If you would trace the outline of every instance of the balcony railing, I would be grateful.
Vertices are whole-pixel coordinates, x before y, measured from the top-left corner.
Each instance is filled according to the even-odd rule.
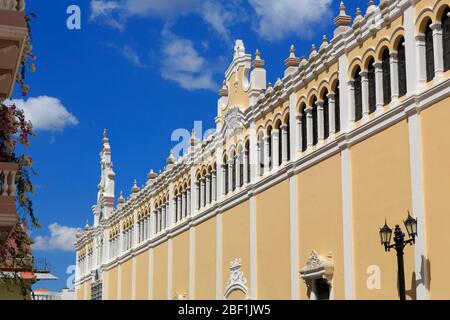
[[[16,209],[16,194],[15,177],[18,170],[18,165],[14,163],[10,163],[0,162],[0,245],[8,237],[9,233],[18,221]]]
[[[25,7],[25,0],[0,0],[0,10],[19,11],[24,11]]]

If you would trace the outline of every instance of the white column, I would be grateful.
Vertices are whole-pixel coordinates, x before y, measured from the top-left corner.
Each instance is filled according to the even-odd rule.
[[[249,139],[249,159],[248,159],[250,166],[250,181],[255,181],[256,177],[258,173],[258,154],[257,139],[255,125],[253,121],[250,126]]]
[[[298,133],[300,129],[301,131],[301,126],[298,126],[297,113],[297,97],[295,93],[291,93],[289,97],[289,116],[290,114],[289,121],[290,149],[290,153],[289,157],[292,161],[296,159],[298,153],[297,152],[298,148],[296,147],[300,144],[298,144]]]
[[[369,112],[369,89],[368,76],[368,72],[366,71],[362,71],[360,72],[361,80],[361,87],[362,107],[362,117],[364,118],[368,116]],[[355,105],[356,107],[356,103],[355,101]]]
[[[425,38],[424,34],[419,34],[415,36],[416,43],[417,59],[416,64],[412,64],[416,66],[418,71],[418,84],[419,88],[424,86],[426,82],[426,55]],[[410,66],[412,65],[408,63],[408,60],[406,65]]]
[[[169,187],[168,211],[167,213],[169,221],[170,222],[169,227],[175,224],[175,214],[176,216],[175,209],[174,191],[174,187],[172,182],[171,184],[170,182]]]
[[[323,142],[324,138],[324,113],[323,106],[324,102],[320,100],[317,100],[316,103],[317,108],[317,112],[318,138],[318,142]]]
[[[347,146],[343,146],[341,149],[341,168],[342,176],[341,174],[342,195],[343,233],[344,275],[344,292],[346,300],[352,300],[354,297],[354,287],[353,283],[354,281],[353,250],[353,230],[352,205],[352,195],[351,174],[350,153]]]
[[[206,195],[206,204],[210,204],[211,200],[210,193],[210,186],[211,178],[211,174],[207,174],[206,177],[206,189],[205,187]]]
[[[298,208],[297,199],[298,195],[297,190],[297,177],[298,176],[294,175],[289,178],[290,190],[290,246],[291,268],[291,300],[297,300],[299,295],[298,291],[299,283],[299,274],[298,247]]]
[[[167,202],[164,206],[165,217],[164,219],[165,223],[165,227],[168,228],[170,225],[169,221],[170,221],[169,215],[168,211],[169,213],[169,205]]]
[[[355,109],[356,111],[355,93],[354,80],[350,80],[347,82],[348,92],[348,99],[350,108],[350,112],[348,115],[349,123],[353,123],[355,120]],[[345,123],[345,130],[349,130],[348,125],[345,119],[341,118],[343,126]],[[342,114],[342,109],[346,109],[345,108],[344,104],[341,108],[341,116]],[[343,92],[341,88],[340,93]],[[343,96],[343,94],[340,95]]]
[[[220,170],[222,174],[221,173],[222,179],[222,185],[221,183],[222,194],[221,192],[222,198],[226,193],[227,195],[228,190],[227,190],[226,186],[228,182],[226,177],[227,177],[226,173],[227,169],[226,165],[224,163],[221,167],[221,170]],[[229,181],[229,178],[228,179]]]
[[[264,172],[268,172],[270,169],[270,165],[269,148],[269,138],[270,137],[266,136],[264,138]]]
[[[309,106],[305,108],[307,125],[306,126],[306,132],[307,138],[306,136],[307,142],[307,149],[313,146],[313,126],[312,111],[312,107]]]
[[[177,215],[178,219],[177,219],[178,221],[182,220],[182,198],[181,194],[178,194],[177,199]]]
[[[236,159],[236,169],[235,167],[236,175],[236,180],[235,178],[236,187],[237,189],[240,185],[240,178],[241,164],[242,162],[241,157],[241,153],[238,153]]]
[[[288,142],[287,135],[288,133],[287,126],[286,124],[282,124],[280,128],[281,128],[282,149],[282,162],[286,162],[288,159]]]
[[[272,137],[271,141],[272,143],[272,169],[276,168],[278,166],[279,160],[279,130],[274,128],[271,133]]]
[[[248,156],[244,149],[243,156],[243,169],[242,167],[243,173],[243,184],[246,184],[248,180],[248,169],[247,171],[248,165],[248,160],[249,162]]]
[[[220,146],[216,148],[215,156],[216,160],[216,166],[217,170],[216,175],[216,200],[220,200],[222,198],[223,190],[223,181],[222,160],[222,147]]]
[[[186,192],[187,194],[187,215],[189,216],[191,213],[191,189],[189,186]]]
[[[419,72],[425,65],[425,60],[419,60],[417,57],[418,52],[417,47],[416,38],[415,40],[416,28],[415,22],[416,16],[416,10],[414,6],[408,6],[403,13],[404,20],[403,22],[405,42],[405,56],[407,72],[407,94],[410,95],[415,92],[418,86],[418,82],[420,81]]]
[[[391,101],[395,101],[398,99],[399,95],[399,86],[398,69],[398,65],[397,52],[393,51],[391,52],[390,53],[390,72],[391,92]]]
[[[327,94],[328,102],[328,106],[329,110],[328,114],[329,118],[329,129],[330,135],[334,134],[336,132],[335,123],[335,93],[333,92],[331,92]]]
[[[230,158],[228,162],[228,192],[231,192],[233,189],[233,185],[232,183],[233,179],[234,163],[233,164],[234,160]]]
[[[200,181],[200,208],[203,208],[205,204],[204,203],[204,192],[205,188],[204,179],[202,176],[202,179]]]
[[[296,125],[297,131],[296,129],[297,145],[296,150],[301,151],[302,149],[302,144],[303,140],[302,133],[302,122],[301,115],[297,115],[296,118]]]
[[[376,103],[376,107],[377,111],[379,111],[383,108],[384,104],[384,98],[383,83],[383,79],[382,62],[381,61],[377,61],[373,64],[375,68],[375,83]]]
[[[433,44],[434,58],[435,74],[435,78],[438,79],[442,79],[443,77],[444,64],[443,63],[443,47],[442,32],[442,28],[441,23],[434,23],[430,26],[433,32]]]
[[[214,203],[217,199],[217,179],[216,175],[217,175],[215,170],[213,170],[212,173],[212,200]]]
[[[199,210],[200,208],[200,203],[199,199],[201,199],[200,186],[201,185],[200,181],[197,181],[195,184],[195,206],[196,210]]]
[[[167,222],[167,204],[163,205],[163,206],[161,210],[161,215],[162,215],[161,219],[162,223],[162,228],[163,230],[167,228],[168,227]]]

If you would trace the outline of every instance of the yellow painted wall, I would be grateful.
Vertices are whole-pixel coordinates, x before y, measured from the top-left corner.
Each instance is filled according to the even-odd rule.
[[[258,299],[290,299],[291,295],[290,242],[290,203],[289,180],[284,181],[256,196],[257,246],[257,281]]]
[[[106,297],[107,300],[116,300],[117,298],[117,287],[118,281],[117,283],[118,271],[118,267],[115,267],[106,272],[106,278],[108,282],[108,289]]]
[[[168,244],[169,243],[165,242],[155,247],[154,252],[154,263],[153,274],[153,299],[158,300],[167,300],[168,295],[167,292],[168,283],[167,285],[168,273]]]
[[[386,253],[380,243],[379,234],[379,228],[382,227],[386,217],[389,227],[394,228],[395,224],[400,224],[404,230],[403,221],[407,215],[407,209],[411,210],[411,187],[408,130],[408,125],[405,120],[350,148],[352,177],[353,209],[353,232],[355,292],[355,299],[397,299],[397,265],[395,251]],[[405,250],[405,278],[407,294],[410,298],[415,298],[414,271],[414,249],[408,246]],[[367,285],[368,276],[367,268],[371,266],[379,266],[381,273],[381,288],[370,290]]]
[[[84,283],[83,283],[79,285],[76,290],[76,294],[77,300],[84,300]]]
[[[247,280],[247,285],[250,289],[250,239],[249,232],[250,228],[249,223],[249,202],[247,201],[230,209],[222,214],[222,288],[224,293],[225,291],[230,273],[230,263],[236,258],[240,258],[242,265],[241,269],[243,272]]]
[[[212,218],[195,227],[195,288],[194,299],[215,299],[216,285],[216,218]]]
[[[136,261],[135,260],[136,265],[135,284],[136,285],[135,292],[135,298],[138,300],[148,300],[148,290],[149,260],[149,251],[146,251],[135,257]]]
[[[228,103],[228,107],[241,106],[244,110],[248,106],[249,102],[248,94],[244,91],[243,87],[243,83],[244,67],[242,66],[237,69],[237,77],[238,85],[236,89],[234,84],[236,72],[233,72],[227,80],[228,92],[229,99]]]
[[[173,246],[172,285],[172,289],[171,296],[172,298],[176,296],[176,294],[181,294],[188,298],[189,290],[189,237],[190,239],[189,231],[186,231],[173,238]]]
[[[430,298],[435,299],[449,299],[449,294],[450,280],[448,277],[448,267],[450,263],[450,256],[447,251],[450,246],[450,199],[449,195],[450,189],[450,133],[448,129],[448,123],[450,119],[450,98],[448,98],[421,112],[420,116],[422,129],[424,187],[426,224],[428,256],[423,257],[424,264],[429,266],[430,272],[430,281],[426,282],[430,292]],[[423,223],[421,220],[417,223]]]
[[[91,285],[92,281],[90,280],[85,283],[85,295],[84,299],[86,300],[90,300],[91,298]]]
[[[339,155],[335,155],[302,172],[297,175],[298,208],[299,262],[300,269],[304,267],[309,257],[312,250],[325,257],[331,252],[333,256],[335,267],[332,281],[333,287],[333,294],[335,299],[344,299],[344,284],[342,217],[341,161]],[[309,294],[306,285],[303,280],[300,280],[300,299],[309,299]]]
[[[121,284],[121,300],[131,300],[132,296],[132,259],[129,259],[121,265],[121,280],[120,278]]]

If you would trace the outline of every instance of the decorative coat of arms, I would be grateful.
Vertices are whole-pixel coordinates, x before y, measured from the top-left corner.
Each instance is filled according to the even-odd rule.
[[[224,119],[224,134],[226,138],[228,138],[232,136],[244,128],[244,117],[241,111],[238,107],[233,107],[229,109],[229,111],[225,114]]]
[[[247,296],[248,294],[247,281],[242,270],[241,269],[241,259],[237,258],[230,263],[230,274],[229,278],[225,292],[224,297],[226,299],[232,291],[236,290],[240,290],[241,291]]]

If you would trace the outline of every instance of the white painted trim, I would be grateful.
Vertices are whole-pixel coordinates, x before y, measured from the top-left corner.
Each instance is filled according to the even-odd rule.
[[[196,236],[195,228],[191,227],[189,233],[190,231],[189,244],[189,299],[192,300],[195,298],[195,252],[196,240],[195,236]]]
[[[354,283],[353,238],[352,204],[351,168],[350,159],[350,153],[348,148],[341,149],[341,164],[342,186],[342,192],[343,230],[344,271],[345,293],[345,299],[350,300],[354,299]]]
[[[298,248],[299,239],[298,232],[298,217],[297,194],[297,179],[295,174],[289,178],[290,188],[290,244],[291,266],[291,300],[299,300],[299,280],[298,271],[299,273]]]
[[[249,216],[250,225],[250,282],[250,296],[252,300],[257,300],[257,241],[256,208],[256,200],[254,196],[251,196],[249,205],[250,209],[249,211],[250,217]]]
[[[420,116],[417,112],[413,112],[409,117],[408,122],[410,153],[410,161],[412,197],[412,215],[418,219],[417,229],[418,233],[414,247],[416,283],[416,299],[421,300],[428,299],[428,291],[425,285],[425,283],[429,277],[429,270],[427,270],[427,263],[425,263],[427,257],[426,232],[426,219],[424,205],[424,191],[422,152],[420,130]]]

